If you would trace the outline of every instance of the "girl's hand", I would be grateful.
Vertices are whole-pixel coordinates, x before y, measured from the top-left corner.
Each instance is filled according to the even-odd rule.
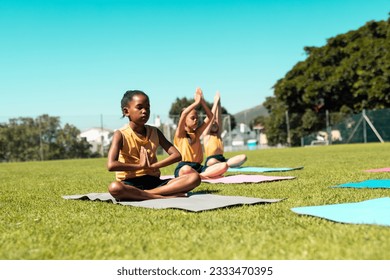
[[[195,98],[195,103],[198,104],[200,103],[203,97],[203,94],[201,88],[197,88],[195,93],[194,100]]]
[[[147,152],[145,148],[145,147],[142,146],[140,150],[140,161],[139,163],[141,168],[149,168],[150,166],[150,164]]]
[[[214,99],[214,103],[216,103],[220,102],[220,95],[219,91],[217,91],[215,96]]]

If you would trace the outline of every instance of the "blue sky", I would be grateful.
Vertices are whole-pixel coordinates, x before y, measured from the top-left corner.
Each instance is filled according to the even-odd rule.
[[[207,100],[211,102],[217,89],[221,92],[223,106],[232,114],[260,104],[269,96],[273,95],[272,86],[290,70],[297,62],[305,59],[304,46],[324,46],[328,38],[359,28],[369,20],[386,20],[390,11],[390,0],[335,0],[321,1],[317,0],[231,1],[183,1],[55,0],[0,0],[0,95],[0,121],[6,121],[11,117],[28,116],[33,117],[45,113],[68,121],[83,128],[83,119],[102,115],[120,117],[120,99],[127,89],[141,89],[151,97],[152,116],[160,115],[163,121],[167,118],[169,110],[176,97],[192,97],[196,87],[201,87]]]

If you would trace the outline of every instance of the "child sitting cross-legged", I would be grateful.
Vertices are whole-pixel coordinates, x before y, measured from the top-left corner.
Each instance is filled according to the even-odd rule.
[[[197,88],[195,94],[194,102],[182,111],[174,138],[174,144],[182,155],[182,160],[175,169],[175,177],[179,177],[188,174],[199,173],[202,179],[220,177],[228,170],[228,165],[224,162],[218,163],[208,167],[202,165],[203,159],[203,153],[200,138],[205,129],[213,119],[213,115],[207,105],[203,97],[202,89]],[[207,116],[204,120],[202,124],[198,126],[199,117],[196,109],[198,105],[202,106],[205,111]]]
[[[109,185],[108,189],[110,193],[115,199],[123,201],[130,200],[143,200],[161,198],[179,197],[186,196],[186,193],[192,190],[200,184],[200,176],[196,173],[189,173],[174,179],[160,179],[160,168],[170,165],[181,160],[181,155],[177,149],[166,139],[160,130],[153,126],[146,125],[150,115],[150,107],[149,98],[143,91],[133,90],[125,93],[121,101],[121,105],[123,116],[129,118],[129,123],[122,129],[115,131],[109,152],[107,165],[108,171],[116,171],[116,180]],[[168,157],[160,161],[157,160],[157,149],[159,145],[168,153]]]

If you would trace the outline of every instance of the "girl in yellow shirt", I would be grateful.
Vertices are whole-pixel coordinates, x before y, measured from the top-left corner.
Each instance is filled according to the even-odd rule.
[[[193,103],[182,111],[174,138],[174,144],[181,154],[182,156],[182,160],[175,169],[175,177],[179,177],[188,174],[199,173],[201,178],[209,178],[220,177],[225,171],[226,173],[228,167],[226,163],[218,163],[209,168],[202,165],[203,159],[203,153],[200,138],[203,132],[213,119],[213,115],[207,105],[203,98],[202,90],[198,87],[196,90],[194,103]],[[199,105],[203,107],[207,116],[202,124],[198,128],[198,114],[195,108]]]
[[[107,165],[108,171],[116,171],[116,181],[111,183],[108,188],[111,195],[118,200],[142,200],[158,198],[174,197],[183,196],[200,184],[200,176],[196,173],[191,173],[169,180],[160,180],[160,168],[170,165],[181,160],[181,156],[178,150],[167,140],[159,129],[146,124],[150,116],[150,105],[148,96],[142,91],[135,90],[126,92],[121,101],[121,105],[123,116],[129,118],[129,124],[123,128],[115,131],[109,152]],[[159,145],[168,153],[168,157],[160,161],[157,161],[156,150]]]
[[[223,156],[224,150],[223,142],[221,136],[222,119],[220,95],[218,91],[215,96],[213,106],[211,110],[214,116],[214,121],[210,123],[204,131],[203,134],[204,147],[206,156],[205,166],[207,167],[222,162],[226,162],[229,167],[238,167],[242,165],[247,159],[246,154],[241,154],[228,159]]]

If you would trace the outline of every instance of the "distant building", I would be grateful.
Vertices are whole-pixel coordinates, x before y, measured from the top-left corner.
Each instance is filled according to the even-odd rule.
[[[259,138],[259,137],[256,132],[256,131],[251,130],[249,126],[243,123],[240,123],[236,128],[232,130],[230,134],[228,132],[223,135],[224,144],[226,151],[230,150],[247,149],[249,144],[253,144],[256,146],[260,143]]]
[[[113,133],[113,130],[103,128],[90,128],[90,129],[83,131],[80,135],[81,138],[84,138],[92,145],[91,150],[93,152],[99,153],[103,155],[106,153],[111,142]]]
[[[256,133],[257,134],[258,144],[260,146],[266,146],[268,145],[268,141],[265,133],[264,132],[264,127],[260,124],[258,124],[254,126],[253,129]]]
[[[254,119],[261,116],[265,117],[269,115],[268,111],[263,105],[260,105],[244,110],[238,113],[234,114],[238,129],[237,128],[232,131],[232,146],[239,146],[241,145],[248,146],[254,142],[258,148],[267,147],[268,143],[264,128],[262,125],[254,123]],[[249,126],[253,126],[253,130],[250,129]]]

